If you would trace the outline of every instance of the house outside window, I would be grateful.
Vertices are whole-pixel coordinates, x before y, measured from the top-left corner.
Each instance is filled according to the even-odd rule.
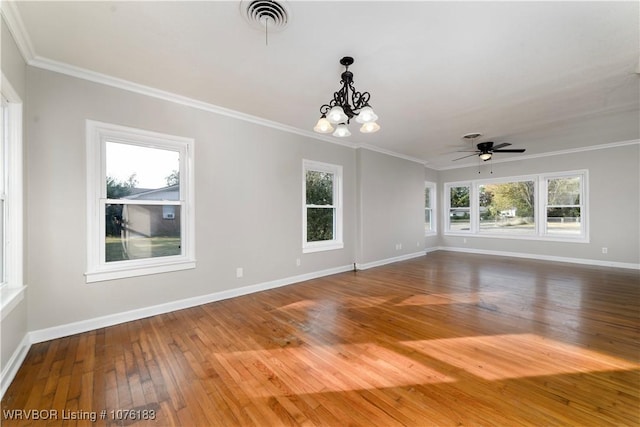
[[[343,226],[342,211],[342,166],[306,160],[303,161],[303,253],[323,251],[344,248],[342,230]]]
[[[88,222],[89,226],[87,282],[98,281],[181,270],[195,267],[194,249],[192,167],[193,139],[179,137],[103,123],[87,121],[88,187]]]

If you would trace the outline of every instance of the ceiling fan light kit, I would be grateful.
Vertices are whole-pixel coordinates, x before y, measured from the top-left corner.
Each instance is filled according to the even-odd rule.
[[[485,141],[487,142],[477,143],[477,150],[472,151],[473,154],[470,154],[453,160],[453,161],[462,160],[462,159],[477,155],[481,160],[486,161],[490,160],[493,156],[494,153],[521,153],[525,152],[525,149],[506,149],[504,148],[513,145],[509,143],[501,143],[494,146],[494,141]],[[463,138],[472,139],[479,137],[481,135],[473,133],[477,136],[467,138],[467,136],[463,136]],[[473,134],[466,134],[471,135]]]
[[[314,127],[314,131],[321,133],[329,133],[333,132],[333,136],[338,137],[347,137],[352,135],[347,126],[354,117],[356,122],[362,124],[359,130],[363,133],[373,133],[378,131],[381,127],[375,122],[379,119],[377,115],[369,104],[370,96],[370,92],[358,92],[355,88],[353,78],[353,73],[348,70],[349,66],[353,64],[354,58],[346,56],[340,60],[340,64],[344,66],[345,70],[341,75],[341,88],[333,94],[333,99],[327,104],[322,105],[320,108],[321,117]],[[335,132],[333,125],[336,125]]]

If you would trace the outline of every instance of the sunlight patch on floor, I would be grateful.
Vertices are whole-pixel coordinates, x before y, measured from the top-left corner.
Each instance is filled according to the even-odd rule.
[[[470,293],[453,293],[431,294],[421,294],[413,295],[399,303],[393,304],[397,306],[409,306],[432,305],[463,304],[474,304],[488,299],[505,297],[506,292],[472,292]]]
[[[419,351],[426,355],[462,369],[474,375],[487,380],[499,380],[513,378],[619,370],[639,369],[640,365],[625,360],[573,345],[532,334],[516,334],[512,335],[501,335],[455,338],[403,342],[402,344]]]
[[[216,360],[232,372],[235,380],[244,385],[242,391],[250,396],[259,397],[295,394],[307,394],[395,387],[422,384],[453,382],[457,380],[441,373],[392,350],[370,343],[324,346],[307,346],[222,353],[215,353]],[[322,377],[322,381],[315,380]]]

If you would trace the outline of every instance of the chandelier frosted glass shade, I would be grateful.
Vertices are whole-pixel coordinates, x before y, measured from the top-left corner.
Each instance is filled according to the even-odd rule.
[[[342,123],[337,126],[337,127],[334,133],[333,132],[333,136],[338,137],[347,137],[351,135],[351,133],[346,125],[347,124]]]
[[[479,156],[479,158],[485,161],[486,161],[492,158],[492,154],[490,153],[481,153]]]
[[[314,128],[314,131],[320,133],[330,133],[334,131],[334,127],[332,125],[326,117],[322,116],[318,121]]]
[[[357,115],[356,120],[357,122],[363,124],[361,123],[375,122],[378,118],[378,117],[370,106],[366,106],[361,109],[359,114]]]
[[[373,122],[368,122],[363,124],[360,129],[360,132],[365,133],[372,133],[377,132],[380,128],[380,127],[377,123],[372,121]]]
[[[341,106],[335,106],[328,112],[327,117],[328,121],[332,124],[336,124],[345,123],[350,119],[345,113]]]
[[[333,129],[332,125],[337,125],[333,136],[340,137],[346,137],[352,135],[347,126],[354,117],[356,122],[362,124],[360,131],[363,133],[372,133],[377,131],[381,128],[376,122],[378,117],[369,104],[370,96],[370,92],[359,92],[355,89],[353,79],[353,73],[349,71],[348,67],[354,63],[353,57],[343,57],[339,62],[345,67],[345,71],[341,75],[341,88],[336,92],[334,92],[332,100],[328,103],[321,106],[320,109],[321,116],[313,130],[319,133],[330,133]]]

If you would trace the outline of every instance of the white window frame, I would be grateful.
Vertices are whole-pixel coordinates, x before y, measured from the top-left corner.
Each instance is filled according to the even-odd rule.
[[[344,248],[343,235],[343,188],[343,170],[342,166],[303,159],[302,188],[302,253],[309,253],[340,249]],[[333,174],[333,205],[329,206],[306,205],[306,177],[307,171],[315,171]],[[307,208],[319,208],[318,207],[334,209],[333,240],[307,242]]]
[[[193,163],[194,139],[170,135],[117,125],[88,120],[86,124],[87,164],[87,270],[85,274],[87,283],[191,269],[196,267],[195,250],[194,192],[193,187],[194,178]],[[113,142],[152,148],[178,151],[180,158],[180,201],[175,203],[181,205],[181,255],[121,261],[105,262],[105,207],[110,202],[106,197],[106,142]],[[156,204],[165,205],[170,203],[166,201],[152,201],[144,200],[143,204]]]
[[[5,145],[4,174],[5,185],[3,191],[5,200],[4,231],[4,252],[4,275],[3,282],[0,286],[0,304],[1,318],[3,319],[23,300],[26,287],[23,280],[23,242],[24,238],[23,227],[23,103],[20,97],[4,74],[3,72],[1,78],[1,93],[7,113],[5,126],[7,130],[6,138],[2,138]]]
[[[540,222],[538,217],[539,211],[539,199],[540,195],[539,186],[539,179],[537,175],[528,175],[526,176],[520,176],[477,180],[473,182],[473,188],[477,198],[474,202],[475,214],[472,214],[473,229],[474,233],[484,237],[507,238],[536,238],[539,236]],[[533,182],[534,192],[534,225],[533,232],[526,234],[512,234],[492,233],[489,231],[482,231],[480,228],[480,186],[485,185],[514,183],[516,182]]]
[[[473,219],[474,217],[473,211],[474,207],[475,194],[474,187],[471,181],[463,181],[459,182],[453,182],[444,184],[444,220],[444,234],[455,235],[468,235],[473,233],[474,223]],[[469,230],[450,230],[451,223],[450,218],[451,202],[451,198],[450,194],[453,187],[469,187],[469,202],[470,204],[469,208],[470,222]]]
[[[428,208],[425,205],[425,211],[428,209],[431,211],[431,222],[429,231],[425,227],[425,236],[432,236],[437,234],[437,187],[436,183],[425,181],[425,190],[428,189],[430,190],[430,202],[431,206]]]
[[[538,214],[541,219],[540,225],[541,235],[554,240],[559,239],[564,241],[568,240],[584,242],[589,242],[589,231],[588,222],[589,218],[588,211],[588,170],[579,170],[577,171],[571,171],[556,173],[544,174],[540,176],[540,185],[541,201]],[[547,229],[548,220],[547,216],[548,200],[548,181],[551,179],[557,179],[560,178],[580,178],[580,211],[580,234],[576,235],[561,235],[554,233],[549,233]]]
[[[509,239],[555,241],[585,243],[589,243],[588,170],[576,170],[532,175],[506,177],[500,178],[444,183],[444,196],[445,200],[443,212],[445,216],[443,235],[490,238]],[[535,194],[535,233],[527,234],[503,234],[491,233],[486,231],[480,232],[479,227],[479,185],[514,182],[519,181],[533,181]],[[546,230],[547,218],[547,179],[580,177],[581,189],[580,199],[581,221],[581,233],[577,235],[548,234]],[[450,220],[449,216],[450,206],[450,188],[462,186],[470,186],[470,225],[469,230],[450,230]]]

